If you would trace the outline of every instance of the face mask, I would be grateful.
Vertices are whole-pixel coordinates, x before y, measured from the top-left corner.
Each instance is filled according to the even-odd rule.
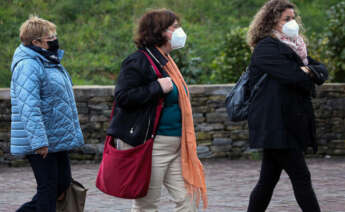
[[[299,32],[299,26],[295,20],[292,20],[288,22],[283,25],[282,32],[286,35],[291,38],[296,38],[298,36]]]
[[[186,33],[185,33],[181,27],[180,27],[176,29],[172,34],[171,40],[170,41],[172,49],[176,49],[183,48],[185,45],[187,37]]]
[[[59,48],[59,46],[58,39],[56,39],[52,41],[47,41],[48,46],[48,50],[52,52],[56,52]]]

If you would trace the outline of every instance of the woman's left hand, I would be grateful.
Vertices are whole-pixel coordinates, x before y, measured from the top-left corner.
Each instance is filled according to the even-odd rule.
[[[160,78],[156,80],[159,82],[159,83],[163,91],[163,93],[169,93],[173,88],[173,86],[172,81],[170,77],[163,77],[165,78]]]

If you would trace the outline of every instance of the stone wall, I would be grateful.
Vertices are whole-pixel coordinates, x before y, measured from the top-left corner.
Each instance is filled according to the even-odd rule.
[[[228,84],[226,85],[198,85],[190,86],[192,106],[196,133],[198,144],[198,153],[200,158],[211,158],[220,157],[239,158],[243,157],[248,158],[256,158],[259,156],[258,151],[248,149],[248,135],[247,122],[243,122],[235,123],[228,120],[224,106],[225,97],[233,85]],[[84,86],[82,87],[74,87],[79,113],[80,120],[86,143],[83,147],[78,150],[72,152],[70,156],[74,161],[89,162],[100,161],[103,149],[103,143],[105,136],[105,129],[107,128],[112,105],[114,86]],[[317,97],[313,101],[316,116],[317,126],[317,139],[320,146],[318,156],[345,156],[345,84],[327,84],[317,89]],[[15,166],[25,164],[25,160],[14,158],[9,154],[10,120],[10,98],[8,89],[0,89],[0,164],[6,164]]]

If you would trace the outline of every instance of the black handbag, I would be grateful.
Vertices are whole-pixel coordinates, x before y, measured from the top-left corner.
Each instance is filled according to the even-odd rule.
[[[266,78],[267,77],[267,73],[263,74],[255,84],[253,88],[251,90],[249,87],[249,68],[247,67],[245,72],[243,73],[238,81],[230,92],[227,96],[225,104],[226,104],[226,108],[230,121],[236,122],[241,121],[247,120],[248,114],[248,108],[250,103],[259,89],[262,83]]]

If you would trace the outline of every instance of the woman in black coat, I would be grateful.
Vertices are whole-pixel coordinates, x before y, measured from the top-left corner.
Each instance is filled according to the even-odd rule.
[[[315,140],[315,131],[314,114],[311,99],[315,92],[314,84],[322,84],[327,78],[328,74],[325,66],[315,61],[307,55],[307,51],[303,36],[299,31],[300,20],[295,11],[295,6],[287,0],[271,0],[266,3],[255,16],[248,33],[248,43],[254,49],[249,67],[250,73],[250,85],[253,86],[264,73],[268,74],[261,87],[249,106],[248,120],[251,148],[264,148],[260,178],[251,194],[249,203],[248,212],[258,212],[265,211],[270,201],[274,188],[280,177],[282,170],[286,171],[291,180],[297,202],[304,212],[319,212],[320,208],[311,183],[311,176],[305,161],[303,152],[310,146],[317,152],[317,144]]]

